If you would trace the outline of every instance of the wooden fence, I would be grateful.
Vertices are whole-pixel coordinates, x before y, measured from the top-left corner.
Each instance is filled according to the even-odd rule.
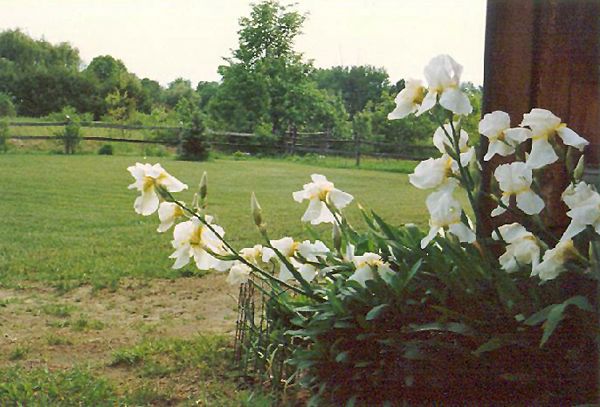
[[[304,154],[308,153],[326,156],[339,156],[354,157],[358,167],[362,156],[378,157],[383,158],[417,160],[426,158],[435,154],[435,147],[423,146],[365,140],[358,134],[354,134],[352,138],[346,138],[336,137],[331,131],[319,132],[299,132],[292,129],[281,135],[259,135],[251,133],[229,132],[206,130],[206,142],[212,148],[220,151],[231,152],[237,151],[254,154],[265,152],[271,154]],[[164,138],[158,137],[147,139],[139,139],[120,137],[90,136],[82,136],[80,140],[148,144],[158,144],[176,146],[180,145],[183,126],[148,126],[98,122],[79,122],[80,127],[86,128],[128,130],[167,131],[174,133],[172,137]],[[8,122],[9,127],[64,127],[71,122]],[[51,140],[60,137],[55,135],[36,135],[18,136],[8,136],[16,140]]]

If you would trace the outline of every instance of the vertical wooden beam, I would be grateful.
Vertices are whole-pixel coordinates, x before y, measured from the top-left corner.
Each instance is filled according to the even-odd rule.
[[[600,0],[488,0],[487,14],[483,113],[502,109],[510,114],[514,126],[519,124],[523,114],[535,107],[551,110],[579,134],[592,142],[585,154],[588,164],[597,167],[600,163],[600,90],[599,86],[600,40]],[[541,179],[542,193],[549,204],[544,213],[546,220],[557,234],[569,223],[560,196],[567,183],[567,176],[561,164],[550,166]],[[510,160],[498,158],[487,163],[483,162],[482,189],[483,196],[490,191],[493,171],[499,164]],[[482,212],[488,214],[495,205],[491,200],[483,198],[480,203]],[[492,219],[488,217],[481,229],[482,235],[490,235],[493,226]],[[509,214],[493,220],[499,224],[515,221]]]

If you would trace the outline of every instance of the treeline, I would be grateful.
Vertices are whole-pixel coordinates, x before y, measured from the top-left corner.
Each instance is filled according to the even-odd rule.
[[[394,97],[404,86],[403,82],[391,83],[385,69],[371,66],[338,67],[317,69],[293,48],[294,39],[300,32],[305,16],[273,0],[269,0],[254,5],[250,16],[240,18],[239,46],[218,70],[222,78],[220,82],[200,82],[194,86],[189,80],[178,78],[163,88],[156,80],[138,77],[129,71],[123,62],[109,55],[95,57],[88,65],[84,65],[77,49],[67,43],[52,44],[44,40],[34,40],[18,29],[0,32],[0,116],[13,115],[40,117],[59,112],[83,115],[89,120],[104,120],[142,124],[175,123],[201,119],[206,127],[216,130],[249,132],[266,136],[281,134],[292,129],[299,131],[326,131],[338,138],[350,138],[354,129],[364,137],[385,142],[411,142],[418,138],[430,136],[436,124],[427,120],[387,121],[387,115],[394,107]],[[481,90],[471,85],[468,89],[475,107],[479,106]]]

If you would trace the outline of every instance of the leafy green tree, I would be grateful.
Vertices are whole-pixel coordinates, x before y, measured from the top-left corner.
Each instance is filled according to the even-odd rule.
[[[201,81],[197,83],[196,92],[199,98],[198,103],[199,107],[203,110],[205,110],[209,102],[212,98],[217,92],[219,87],[219,82],[213,82]]]
[[[138,106],[138,110],[144,113],[151,114],[152,110],[157,107],[162,105],[164,89],[161,86],[157,81],[147,78],[143,78],[140,82],[141,89],[143,96],[142,100]]]
[[[317,69],[312,76],[317,83],[319,88],[330,90],[335,93],[340,94],[345,104],[346,109],[351,117],[365,108],[366,104],[370,101],[374,103],[378,102],[383,91],[390,87],[388,75],[384,68],[379,68],[367,65],[365,66],[356,66],[348,67],[338,66],[326,69]]]
[[[95,84],[95,91],[92,97],[91,110],[97,119],[109,113],[109,109],[114,108],[114,105],[109,105],[108,102],[114,102],[114,96],[118,93],[121,98],[127,98],[121,104],[129,107],[125,110],[129,113],[138,107],[147,105],[146,98],[147,97],[140,80],[135,75],[128,72],[126,67],[123,62],[108,55],[95,57],[82,73]]]
[[[227,60],[228,64],[218,68],[223,80],[208,103],[208,111],[215,126],[227,129],[252,132],[259,126],[264,129],[267,122],[274,133],[281,134],[292,126],[300,129],[320,127],[334,123],[339,123],[346,112],[339,109],[340,104],[333,104],[335,111],[325,102],[333,99],[328,93],[318,89],[311,80],[312,64],[302,61],[302,55],[293,49],[294,39],[298,36],[305,17],[290,7],[282,5],[276,1],[270,0],[253,5],[250,17],[240,18],[239,46]],[[316,123],[317,119],[327,121],[329,123]]]
[[[53,45],[43,40],[35,40],[18,30],[9,30],[0,33],[0,92],[12,94],[18,114],[35,116],[44,115],[60,109],[68,104],[78,105],[83,104],[83,97],[89,89],[89,84],[84,81],[80,80],[79,69],[81,62],[78,50],[66,43]]]
[[[167,88],[164,92],[164,101],[167,107],[171,108],[175,108],[181,99],[186,99],[192,101],[196,101],[197,97],[198,97],[195,92],[191,85],[191,81],[181,78],[177,78],[169,84]]]
[[[421,116],[417,119],[413,114],[402,120],[388,120],[387,115],[395,108],[394,95],[386,91],[382,93],[379,103],[368,102],[365,110],[370,110],[373,130],[373,136],[379,141],[389,143],[395,143],[399,145],[408,145],[423,140],[427,140],[431,138],[438,125],[426,115]]]

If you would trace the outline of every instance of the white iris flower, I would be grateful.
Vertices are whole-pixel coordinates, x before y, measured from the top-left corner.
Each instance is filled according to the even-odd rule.
[[[580,136],[570,128],[551,112],[545,109],[533,108],[530,113],[525,114],[521,126],[526,126],[530,128],[532,132],[530,135],[532,142],[531,152],[527,160],[527,165],[534,169],[537,169],[554,162],[558,160],[558,156],[555,152],[550,141],[555,134],[559,136],[565,145],[572,146],[581,151],[590,143]]]
[[[150,215],[158,209],[160,200],[156,190],[158,188],[163,188],[170,192],[179,192],[189,187],[166,172],[159,163],[154,165],[137,163],[127,168],[136,181],[127,188],[132,189],[136,189],[141,192],[141,196],[137,197],[134,203],[134,208],[137,213],[145,216]]]
[[[160,224],[157,231],[161,233],[166,231],[172,227],[177,219],[184,216],[184,212],[182,208],[176,203],[172,202],[163,202],[159,204],[158,212]],[[179,202],[183,205],[185,203]]]
[[[304,222],[310,222],[314,225],[321,223],[333,223],[335,220],[334,216],[327,207],[326,203],[329,203],[338,209],[344,208],[353,200],[353,196],[335,188],[333,183],[328,181],[325,176],[318,174],[312,174],[311,178],[313,182],[304,185],[302,190],[293,193],[293,199],[297,202],[301,202],[306,199],[310,201],[308,207],[301,220]]]
[[[433,193],[429,195],[426,201],[426,205],[430,214],[430,229],[429,233],[421,242],[421,247],[425,248],[441,230],[449,229],[447,230],[453,234],[462,242],[471,243],[475,241],[475,234],[470,228],[461,221],[462,209],[460,203],[452,195],[453,190],[445,189]]]
[[[357,281],[361,286],[366,287],[366,281],[375,279],[377,273],[381,276],[393,273],[393,271],[390,267],[390,265],[382,260],[381,256],[375,253],[367,252],[360,256],[352,256],[352,262],[354,263],[356,270],[348,279],[349,280]]]
[[[233,264],[229,271],[228,276],[226,280],[230,285],[239,285],[248,282],[252,269],[248,266],[238,261]]]
[[[569,239],[558,243],[555,248],[546,251],[543,257],[543,261],[538,266],[533,268],[532,276],[538,275],[540,279],[545,281],[554,279],[561,273],[566,270],[565,264],[567,260],[573,258],[576,251],[572,240]]]
[[[561,238],[561,242],[572,238],[584,230],[588,225],[593,227],[598,234],[600,234],[600,195],[589,185],[584,182],[581,182],[576,185],[569,185],[562,195],[562,200],[566,203],[570,210],[566,213],[572,220]]]
[[[231,266],[231,262],[222,261],[214,257],[205,250],[208,249],[215,253],[224,253],[220,239],[205,225],[196,218],[192,218],[191,220],[180,223],[174,227],[174,231],[172,245],[175,250],[169,258],[176,259],[173,268],[178,269],[183,267],[189,263],[190,258],[193,258],[199,270],[208,270],[213,269],[219,271],[226,271]],[[224,231],[219,225],[210,225],[219,235],[224,236]]]
[[[447,55],[440,55],[433,58],[424,69],[424,74],[428,84],[428,92],[416,114],[418,116],[434,107],[437,101],[438,95],[440,105],[446,109],[460,115],[469,115],[472,111],[472,107],[467,96],[460,89],[460,77],[464,68],[451,57]]]
[[[531,188],[533,178],[531,168],[522,162],[514,162],[509,164],[504,164],[497,167],[494,173],[496,179],[502,192],[501,201],[506,207],[510,204],[510,195],[516,195],[516,206],[527,214],[531,215],[540,213],[545,206],[544,202]],[[505,208],[499,206],[492,211],[491,216],[497,216],[505,212]]]
[[[438,127],[434,133],[433,138],[433,143],[438,150],[443,154],[450,152],[455,152],[455,148],[452,141],[448,136],[452,137],[452,126],[448,123],[443,127]],[[469,137],[467,132],[460,128],[458,144],[460,155],[460,162],[463,167],[468,166],[471,161],[475,158],[475,151],[473,147],[469,147],[468,144]],[[458,124],[454,122],[454,128],[456,129]]]
[[[539,265],[540,247],[537,240],[533,234],[525,229],[526,228],[516,222],[511,224],[503,225],[498,228],[502,239],[507,243],[506,252],[499,257],[499,261],[503,269],[508,272],[513,272],[518,271],[520,265],[531,264],[534,269]],[[499,240],[498,234],[494,231],[493,236],[494,240]]]
[[[421,104],[425,96],[425,88],[420,80],[408,79],[405,84],[405,87],[398,94],[395,99],[396,107],[392,112],[388,114],[388,120],[401,119],[417,111]]]
[[[489,142],[488,150],[483,160],[488,161],[496,154],[504,157],[509,155],[515,153],[515,147],[527,139],[531,137],[531,131],[524,128],[510,128],[510,117],[506,112],[500,111],[493,111],[495,112],[485,114],[479,125],[479,133],[488,138]]]
[[[320,241],[316,240],[313,244],[307,240],[300,243],[295,241],[289,237],[285,237],[281,239],[270,241],[271,246],[279,251],[300,274],[307,282],[311,282],[318,275],[318,270],[314,265],[302,263],[294,257],[298,254],[308,261],[313,262],[317,262],[319,257],[325,257],[330,250]],[[295,279],[292,273],[281,259],[279,259],[274,250],[264,247],[262,259],[265,263],[275,258],[279,266],[279,270],[278,279],[285,281],[293,280]]]
[[[409,182],[414,186],[420,189],[431,189],[445,186],[451,184],[456,185],[457,180],[451,177],[458,172],[458,165],[449,155],[445,154],[441,157],[436,159],[430,158],[419,163],[416,167],[413,173],[409,175]]]

